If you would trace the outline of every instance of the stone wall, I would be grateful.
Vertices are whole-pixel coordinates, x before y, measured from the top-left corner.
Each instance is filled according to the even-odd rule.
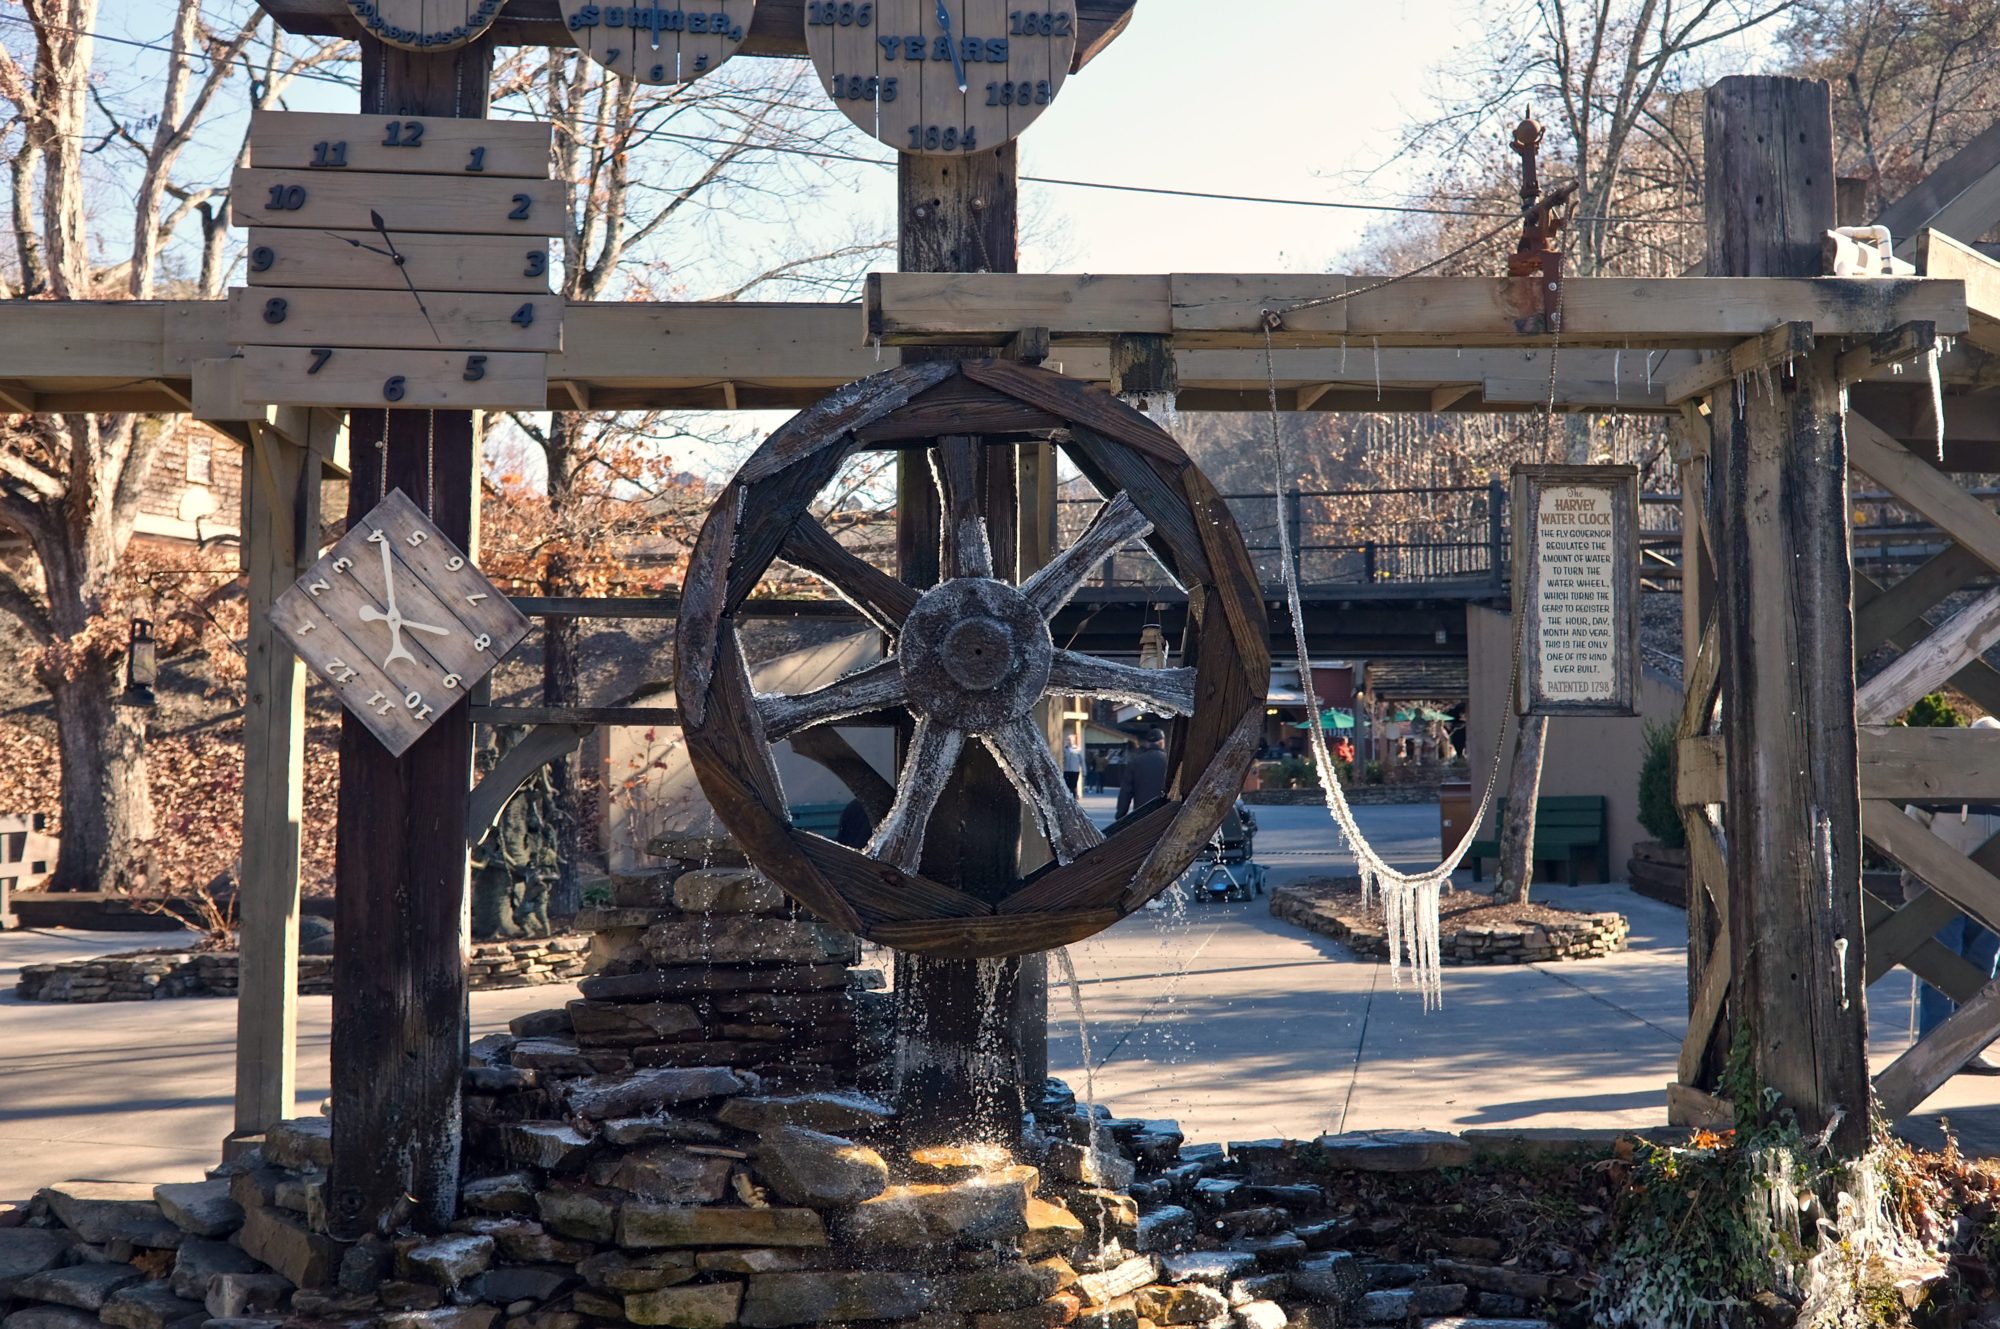
[[[1591,913],[1575,912],[1568,919],[1514,927],[1469,926],[1440,937],[1443,964],[1518,964],[1598,957],[1624,950],[1629,933],[1629,921],[1616,912]],[[1270,911],[1276,917],[1345,944],[1359,955],[1386,959],[1388,952],[1387,936],[1378,922],[1343,911],[1338,904],[1314,897],[1310,891],[1278,886],[1270,892]]]
[[[15,990],[23,1000],[88,1003],[190,996],[237,996],[239,956],[234,952],[157,951],[22,967]],[[586,972],[590,942],[586,936],[568,935],[476,943],[468,967],[473,990],[508,988],[575,981]],[[300,956],[297,987],[300,995],[326,995],[332,991],[331,956]]]

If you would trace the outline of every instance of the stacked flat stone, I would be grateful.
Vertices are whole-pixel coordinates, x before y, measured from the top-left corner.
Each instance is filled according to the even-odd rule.
[[[1524,964],[1599,957],[1625,950],[1629,935],[1629,921],[1617,912],[1576,912],[1566,919],[1516,927],[1470,926],[1446,933],[1439,939],[1443,964]],[[1270,911],[1275,917],[1345,944],[1358,955],[1387,958],[1389,938],[1380,923],[1320,897],[1310,888],[1277,887],[1270,892]]]
[[[778,889],[748,867],[722,866],[613,880],[614,905],[580,914],[576,927],[592,934],[591,975],[578,984],[584,997],[567,1008],[568,1037],[518,1053],[532,1070],[579,1061],[600,1073],[668,1066],[726,1065],[755,1072],[782,1089],[854,1085],[863,1054],[861,989],[876,980],[856,973],[858,942],[799,913]]]
[[[237,996],[239,989],[238,953],[173,951],[24,966],[18,976],[16,992],[24,1000],[85,1003],[193,996]],[[586,973],[591,940],[580,934],[483,942],[474,945],[468,971],[471,989],[482,990],[570,982]],[[302,995],[328,995],[332,990],[332,956],[299,956],[297,990]]]

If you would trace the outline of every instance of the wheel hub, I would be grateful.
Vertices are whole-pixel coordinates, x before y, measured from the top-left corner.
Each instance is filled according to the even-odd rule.
[[[1041,699],[1048,682],[1054,647],[1042,616],[1014,587],[992,579],[958,578],[927,591],[910,614],[899,637],[897,652],[910,701],[917,712],[969,733],[987,732],[1024,715]]]

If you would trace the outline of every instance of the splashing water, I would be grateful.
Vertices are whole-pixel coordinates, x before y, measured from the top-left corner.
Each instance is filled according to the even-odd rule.
[[[1094,1075],[1094,1062],[1087,1021],[1081,997],[1080,983],[1069,948],[1061,947],[1054,951],[1054,959],[1066,987],[1079,1041],[1079,1053],[1084,1083],[1082,1100],[1088,1125],[1086,1148],[1089,1152],[1093,1171],[1099,1170],[1099,1130]]]

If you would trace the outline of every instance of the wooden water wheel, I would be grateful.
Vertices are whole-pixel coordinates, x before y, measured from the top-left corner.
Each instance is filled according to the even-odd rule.
[[[1171,436],[1106,392],[1012,361],[908,364],[845,387],[793,418],[748,460],[712,507],[690,561],[677,637],[677,689],[690,756],[708,800],[751,862],[825,923],[900,949],[963,958],[1022,954],[1078,941],[1118,921],[1172,884],[1209,840],[1240,790],[1260,736],[1269,675],[1268,624],[1251,558],[1226,504]],[[799,696],[756,694],[735,629],[736,612],[777,558],[822,578],[893,639],[885,660]],[[770,745],[817,727],[900,709],[913,721],[892,803],[864,853],[791,826]],[[941,582],[920,592],[843,549],[807,512],[810,503],[859,449],[928,447],[941,498]],[[1167,795],[1101,833],[1071,796],[1034,708],[1047,696],[1115,697],[1171,716]],[[927,823],[958,762],[976,742],[995,757],[1048,840],[1054,861],[982,899],[922,875]],[[1183,668],[1144,669],[1058,648],[1047,625],[1109,553],[1141,536],[1189,597]],[[980,483],[986,448],[1052,440],[1108,500],[1082,535],[1041,570],[1017,581],[993,559]]]

